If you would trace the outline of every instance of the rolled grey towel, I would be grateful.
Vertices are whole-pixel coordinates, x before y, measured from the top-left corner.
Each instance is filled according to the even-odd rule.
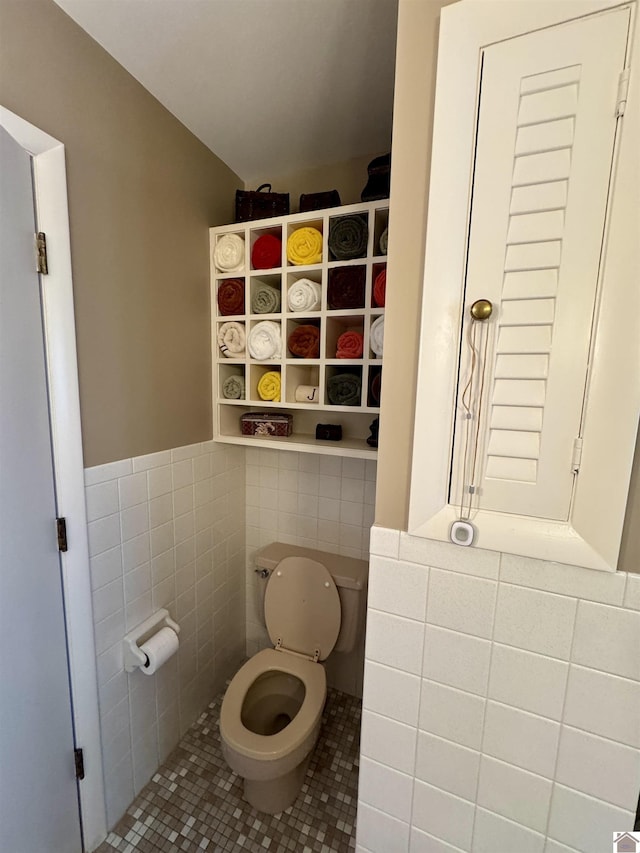
[[[368,226],[366,218],[358,215],[349,215],[331,219],[328,243],[329,249],[333,257],[338,260],[347,260],[361,258],[366,255],[368,238]]]
[[[251,299],[251,308],[253,313],[258,314],[264,314],[279,313],[281,305],[281,292],[276,288],[267,284],[261,283],[254,287]]]
[[[388,239],[388,227],[383,232],[380,237],[379,244],[380,255],[387,255]]]
[[[245,380],[243,376],[239,375],[231,375],[224,380],[222,387],[223,396],[227,399],[245,399]]]
[[[361,379],[358,375],[347,373],[341,373],[330,377],[327,382],[327,395],[330,403],[334,405],[351,406],[359,406],[361,397]]]

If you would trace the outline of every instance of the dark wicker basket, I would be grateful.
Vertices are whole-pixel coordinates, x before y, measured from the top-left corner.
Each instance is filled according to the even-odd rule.
[[[305,212],[312,211],[334,207],[341,206],[341,200],[338,190],[333,190],[315,193],[301,194],[299,205],[299,212]]]
[[[263,184],[256,191],[236,190],[236,203],[235,222],[243,222],[285,215],[289,214],[290,210],[289,193],[271,193],[271,184]]]

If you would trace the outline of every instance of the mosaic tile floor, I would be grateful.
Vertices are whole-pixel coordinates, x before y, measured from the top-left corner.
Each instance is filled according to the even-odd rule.
[[[191,728],[174,752],[136,799],[96,853],[131,852],[151,853],[241,851],[313,853],[351,853],[355,848],[355,829],[361,701],[329,688],[320,737],[301,793],[291,807],[279,815],[271,816],[257,812],[242,799],[242,780],[227,767],[221,752],[218,724],[222,696],[217,697]]]

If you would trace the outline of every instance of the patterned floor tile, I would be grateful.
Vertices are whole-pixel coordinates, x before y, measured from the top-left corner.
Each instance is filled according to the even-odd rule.
[[[237,853],[242,850],[251,853],[351,853],[355,848],[355,829],[361,701],[329,688],[321,733],[300,794],[294,804],[282,814],[271,816],[256,812],[242,797],[242,779],[229,769],[222,755],[218,725],[222,695],[216,698],[191,728],[174,752],[136,799],[96,853],[175,853],[180,850],[189,853]]]

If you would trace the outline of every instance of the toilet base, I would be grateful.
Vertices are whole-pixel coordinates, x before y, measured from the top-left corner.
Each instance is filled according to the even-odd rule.
[[[258,811],[273,815],[280,813],[292,805],[301,790],[308,767],[313,753],[309,752],[306,758],[298,765],[283,776],[265,781],[260,781],[244,779],[244,797]]]

